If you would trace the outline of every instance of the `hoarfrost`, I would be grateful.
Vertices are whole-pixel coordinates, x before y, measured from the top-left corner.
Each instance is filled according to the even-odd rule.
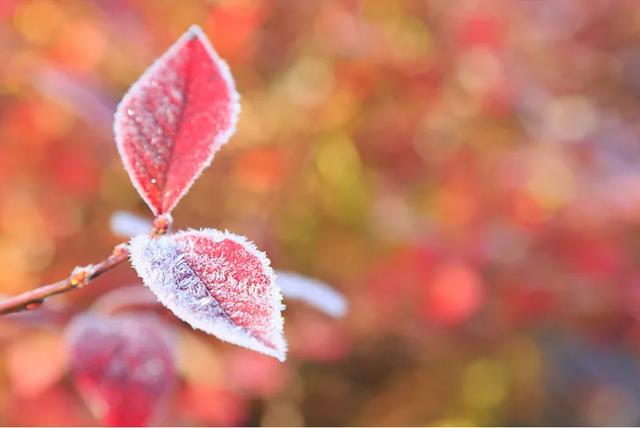
[[[275,282],[275,275],[265,254],[244,238],[233,234],[212,229],[190,230],[153,238],[148,235],[138,235],[130,241],[130,251],[132,264],[144,282],[156,295],[161,303],[193,327],[214,335],[222,340],[258,351],[285,361],[286,343],[283,336],[282,296]]]

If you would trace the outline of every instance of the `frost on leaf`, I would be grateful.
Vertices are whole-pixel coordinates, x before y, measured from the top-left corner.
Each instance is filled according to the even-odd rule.
[[[114,129],[117,146],[124,164],[133,184],[155,215],[169,213],[188,190],[197,176],[209,165],[216,151],[228,140],[235,130],[239,108],[239,99],[228,66],[217,55],[199,27],[194,26],[189,29],[167,52],[154,63],[130,89],[119,104],[115,116]]]
[[[286,351],[286,344],[283,336],[282,299],[280,291],[275,284],[275,276],[265,255],[243,237],[211,229],[181,231],[175,234],[155,237],[141,235],[131,239],[130,248],[132,264],[146,285],[155,293],[159,300],[177,316],[193,327],[214,335],[222,340],[274,356],[283,362]]]
[[[134,314],[107,316],[91,313],[86,313],[78,316],[68,325],[66,337],[69,344],[72,379],[80,394],[94,415],[99,418],[108,426],[136,426],[149,424],[165,408],[175,389],[176,370],[172,339],[169,331],[162,320],[155,316],[144,314]]]

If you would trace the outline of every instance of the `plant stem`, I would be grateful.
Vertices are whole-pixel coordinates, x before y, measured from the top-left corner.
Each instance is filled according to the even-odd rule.
[[[54,295],[64,293],[82,287],[87,284],[95,278],[111,269],[128,258],[129,253],[127,245],[123,243],[116,246],[108,257],[98,263],[82,267],[77,267],[68,278],[51,284],[45,285],[10,298],[0,301],[0,315],[4,315],[20,311],[37,309],[44,301],[47,298]]]

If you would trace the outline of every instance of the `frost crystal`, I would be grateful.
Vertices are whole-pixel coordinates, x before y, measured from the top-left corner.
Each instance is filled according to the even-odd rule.
[[[135,188],[156,215],[169,213],[188,190],[202,170],[210,164],[215,153],[234,133],[239,111],[239,97],[227,65],[220,59],[199,27],[195,26],[189,29],[168,51],[154,63],[130,89],[119,104],[115,115],[114,128],[117,146],[126,169]]]
[[[284,297],[302,301],[318,309],[335,318],[343,317],[346,313],[348,305],[346,298],[340,293],[328,285],[320,281],[294,273],[281,271],[277,271],[277,279],[276,283],[280,288]]]
[[[146,285],[155,293],[159,300],[177,316],[193,327],[214,335],[222,340],[274,356],[281,361],[285,359],[286,345],[283,335],[283,321],[281,312],[284,308],[280,291],[275,284],[275,275],[266,256],[243,237],[211,229],[181,231],[172,235],[153,237],[144,234],[131,239],[130,250],[132,264]]]

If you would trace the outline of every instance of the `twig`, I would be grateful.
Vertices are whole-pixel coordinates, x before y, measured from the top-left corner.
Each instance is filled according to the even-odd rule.
[[[51,284],[45,285],[10,298],[0,301],[0,315],[4,315],[20,311],[36,309],[41,306],[45,299],[54,295],[64,293],[74,289],[81,288],[100,275],[108,271],[128,258],[129,253],[127,245],[123,243],[116,246],[113,250],[112,254],[105,259],[95,264],[76,268],[68,278]]]
[[[129,254],[127,243],[122,243],[114,247],[111,255],[98,263],[74,269],[70,276],[65,279],[51,284],[45,285],[10,298],[0,301],[0,316],[22,311],[36,309],[40,307],[46,298],[58,294],[64,293],[82,287],[86,285],[95,278],[111,269],[128,258]],[[150,235],[154,238],[167,233],[172,224],[172,218],[170,214],[163,214],[158,216],[154,220],[153,225]]]

